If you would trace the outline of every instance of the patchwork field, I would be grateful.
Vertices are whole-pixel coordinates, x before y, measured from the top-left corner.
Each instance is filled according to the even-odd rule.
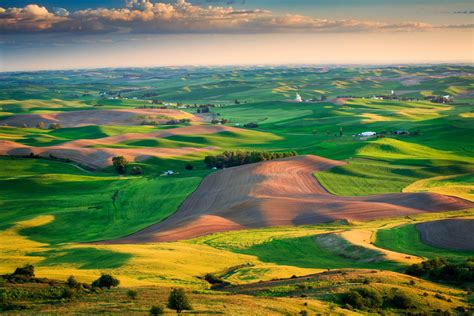
[[[206,68],[105,69],[64,72],[0,73],[0,275],[0,293],[5,297],[0,306],[26,306],[22,313],[98,313],[108,303],[110,313],[148,314],[152,300],[164,301],[171,287],[183,287],[193,303],[196,313],[251,314],[259,315],[311,313],[359,314],[364,313],[469,313],[473,286],[474,148],[474,128],[473,67],[458,65],[440,66],[340,67]],[[103,273],[109,273],[120,280],[120,288],[107,291],[76,290],[77,297],[62,300],[37,294],[65,287],[65,280],[71,275],[81,282],[92,282]],[[8,281],[17,267],[33,264],[36,276],[50,281],[28,279],[22,285]],[[348,299],[357,295],[380,298],[381,304],[365,309]],[[436,97],[450,94],[454,100],[442,103]],[[127,298],[128,290],[138,291],[138,299]],[[307,102],[293,102],[297,91]],[[411,296],[406,306],[394,302]],[[451,281],[443,277],[450,272]]]

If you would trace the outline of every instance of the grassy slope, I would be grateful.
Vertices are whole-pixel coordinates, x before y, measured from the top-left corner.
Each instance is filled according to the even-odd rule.
[[[195,189],[207,172],[199,170],[185,173],[172,177],[119,177],[106,174],[92,174],[83,172],[73,166],[58,162],[31,159],[15,160],[2,158],[3,168],[0,172],[0,182],[3,188],[0,193],[2,212],[0,216],[4,228],[16,222],[44,214],[52,214],[55,218],[53,223],[25,230],[21,232],[36,240],[54,243],[73,241],[88,241],[113,238],[125,235],[156,222],[172,214],[189,193]],[[162,164],[161,168],[165,171],[168,166]]]
[[[316,74],[312,70],[286,70],[214,72],[203,71],[190,77],[170,75],[166,80],[147,79],[128,82],[124,87],[122,74],[109,70],[103,79],[99,73],[94,75],[96,82],[78,77],[65,79],[64,75],[42,74],[40,80],[50,79],[61,93],[41,85],[29,84],[29,79],[22,78],[21,89],[0,84],[1,115],[91,109],[94,104],[105,103],[104,109],[142,106],[144,101],[122,100],[100,100],[97,91],[118,90],[132,86],[142,89],[144,82],[165,100],[231,104],[235,98],[250,102],[242,105],[213,109],[224,118],[231,119],[230,125],[257,122],[262,133],[246,132],[238,134],[179,136],[162,141],[146,140],[119,145],[124,147],[146,146],[217,145],[224,149],[296,150],[301,154],[314,154],[336,159],[354,158],[348,166],[325,173],[327,185],[337,194],[368,194],[399,191],[411,182],[428,177],[458,175],[472,169],[474,153],[471,148],[473,123],[469,113],[473,106],[442,105],[425,102],[404,102],[355,99],[342,106],[330,103],[300,104],[281,102],[300,90],[304,97],[320,95],[322,91],[330,97],[346,94],[370,95],[404,88],[399,82],[383,80],[399,76],[393,70],[361,69],[338,69],[325,74]],[[304,274],[326,267],[360,267],[396,269],[396,264],[384,262],[358,262],[340,255],[347,245],[332,249],[322,247],[312,239],[315,234],[331,231],[342,227],[294,228],[291,234],[281,228],[210,236],[205,245],[195,241],[160,245],[140,245],[88,246],[79,251],[58,243],[117,237],[153,223],[170,214],[206,174],[200,163],[202,156],[197,155],[175,159],[151,159],[142,164],[147,177],[116,177],[110,168],[101,173],[89,174],[63,163],[32,160],[16,161],[1,159],[0,182],[1,231],[2,247],[2,268],[11,268],[29,262],[40,264],[41,275],[55,274],[64,277],[75,273],[85,280],[91,280],[103,269],[114,267],[126,284],[157,284],[203,286],[196,276],[209,272],[224,271],[234,266],[251,263],[248,267],[230,269],[228,280],[243,282]],[[45,131],[32,128],[20,129],[0,126],[0,138],[14,140],[30,145],[43,146],[81,138],[96,138],[130,132],[144,133],[156,129],[152,127],[116,127],[102,126]],[[453,78],[449,80],[434,79],[409,88],[430,94],[468,90],[472,81],[465,78]],[[378,131],[398,129],[419,130],[420,136],[375,140],[359,140],[351,135],[369,130]],[[189,160],[198,170],[169,178],[157,177],[160,172],[169,168],[181,170]],[[52,213],[50,220],[42,224],[16,227],[16,222]],[[404,69],[409,73],[439,74],[444,67],[414,69]],[[127,97],[143,97],[146,89],[123,93]],[[472,178],[459,178],[465,187],[472,188]],[[12,240],[25,247],[8,248]],[[370,169],[368,161],[359,158],[377,160]],[[112,197],[117,191],[116,208],[112,204]],[[337,136],[342,126],[344,136]],[[369,76],[377,77],[372,80],[363,79]],[[79,263],[74,268],[71,261]]]
[[[453,260],[464,260],[468,258],[472,258],[474,256],[474,252],[464,251],[466,252],[438,248],[425,244],[421,241],[420,234],[416,229],[415,224],[408,224],[386,229],[382,229],[377,232],[375,245],[379,247],[395,251],[429,258],[442,257],[448,257]]]

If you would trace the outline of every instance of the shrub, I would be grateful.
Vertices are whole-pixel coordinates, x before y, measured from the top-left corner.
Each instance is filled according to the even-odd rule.
[[[116,287],[119,285],[120,281],[109,274],[102,274],[101,277],[96,280],[92,283],[92,287],[99,288],[105,288],[109,289],[112,287]]]
[[[135,300],[136,299],[138,295],[137,291],[133,290],[128,290],[127,292],[127,296],[131,299]]]
[[[122,174],[124,174],[126,171],[126,167],[128,166],[128,162],[126,158],[122,156],[118,156],[112,158],[113,165],[117,172],[117,173]]]
[[[77,289],[80,288],[81,284],[76,280],[74,276],[71,275],[67,280],[67,282],[66,283],[69,288],[73,288]]]
[[[39,122],[38,124],[37,122],[36,128],[40,129],[44,129],[45,127],[45,123],[43,122]]]
[[[414,276],[424,276],[430,279],[456,283],[468,283],[474,281],[474,267],[473,260],[469,259],[461,263],[451,263],[442,258],[434,258],[418,264],[413,264],[406,269],[405,273]]]
[[[397,292],[392,298],[392,303],[394,307],[401,309],[408,309],[415,306],[415,304],[413,300],[410,296],[405,293],[401,292]]]
[[[223,283],[223,280],[217,276],[213,274],[209,273],[205,275],[205,279],[208,283],[213,284],[218,284]]]
[[[131,174],[134,175],[142,175],[143,173],[143,171],[141,167],[139,166],[134,166],[131,171]]]
[[[351,288],[350,292],[344,294],[342,298],[343,304],[348,304],[357,309],[366,310],[364,309],[376,308],[381,307],[383,303],[383,298],[380,293],[373,289],[365,287],[358,288],[352,289]]]
[[[59,129],[65,127],[62,124],[58,123],[51,123],[48,128],[51,130]]]
[[[76,291],[71,288],[67,287],[65,287],[62,291],[60,297],[60,299],[70,300],[74,298],[76,294]]]
[[[248,128],[257,128],[260,126],[256,123],[251,122],[243,125],[245,126],[243,127]]]
[[[193,170],[194,168],[192,164],[188,163],[185,167],[186,170]]]
[[[177,313],[180,313],[184,310],[192,310],[192,307],[183,289],[172,289],[172,290],[169,295],[167,307],[171,309],[173,309],[177,311]]]
[[[34,266],[29,264],[22,267],[16,268],[16,269],[13,274],[13,276],[21,276],[29,278],[31,278],[35,277],[34,268]]]
[[[164,308],[161,306],[152,306],[150,310],[150,315],[160,315],[164,314]]]

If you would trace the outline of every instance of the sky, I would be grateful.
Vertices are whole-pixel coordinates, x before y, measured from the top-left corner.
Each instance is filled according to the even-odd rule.
[[[474,63],[474,1],[468,0],[218,0],[45,0],[0,0],[0,71],[10,71],[118,67],[193,66],[209,65],[358,64],[453,63]]]

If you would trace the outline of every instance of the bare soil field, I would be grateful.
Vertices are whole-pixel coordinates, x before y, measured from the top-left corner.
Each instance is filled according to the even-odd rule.
[[[175,135],[183,135],[212,134],[227,131],[241,131],[241,129],[218,125],[206,126],[202,125],[193,125],[165,130],[161,130],[149,133],[130,133],[102,138],[96,139],[84,139],[67,142],[60,145],[45,147],[35,147],[23,145],[12,141],[0,140],[0,155],[7,156],[27,156],[31,154],[48,158],[52,156],[58,158],[65,159],[69,159],[82,165],[94,169],[107,167],[112,164],[112,158],[115,156],[123,156],[130,161],[142,161],[152,157],[171,157],[182,156],[200,152],[211,151],[218,148],[210,146],[199,148],[189,147],[171,148],[153,147],[131,148],[90,148],[94,146],[106,145],[112,145],[130,140],[157,138],[163,138]]]
[[[214,147],[194,148],[190,147],[172,148],[162,148],[158,147],[142,148],[85,148],[72,145],[64,145],[45,147],[33,147],[25,146],[15,142],[0,140],[0,155],[5,156],[27,156],[31,154],[47,158],[53,157],[63,159],[69,159],[82,165],[92,169],[103,168],[112,164],[112,158],[116,156],[123,156],[128,159],[126,160],[140,162],[152,157],[170,157],[181,156],[199,152],[214,150]]]
[[[176,213],[165,220],[129,236],[106,243],[134,243],[181,240],[223,231],[262,227],[313,224],[341,220],[360,221],[401,216],[426,212],[457,210],[473,207],[473,203],[457,198],[431,193],[405,193],[378,195],[359,197],[342,197],[331,195],[318,182],[313,174],[345,163],[320,157],[307,155],[230,168],[219,171],[206,177],[196,191],[188,197]]]
[[[474,251],[474,219],[448,219],[444,220],[441,220],[421,223],[416,225],[417,230],[420,232],[423,242],[432,246],[450,249],[468,251]]]
[[[158,123],[163,123],[171,119],[190,119],[196,121],[200,121],[201,119],[183,111],[164,109],[120,109],[118,110],[95,110],[77,111],[43,114],[22,114],[13,116],[0,121],[0,125],[4,125],[20,127],[26,124],[29,127],[35,127],[38,123],[43,122],[47,127],[51,124],[61,124],[65,127],[77,127],[91,125],[141,125],[144,121],[151,120]]]
[[[242,129],[220,125],[193,125],[163,130],[161,130],[148,133],[129,133],[113,136],[96,139],[83,139],[71,141],[64,144],[65,145],[79,147],[88,147],[98,145],[111,145],[127,141],[154,138],[164,138],[177,135],[199,135],[212,134],[227,131],[234,132],[242,131]]]

